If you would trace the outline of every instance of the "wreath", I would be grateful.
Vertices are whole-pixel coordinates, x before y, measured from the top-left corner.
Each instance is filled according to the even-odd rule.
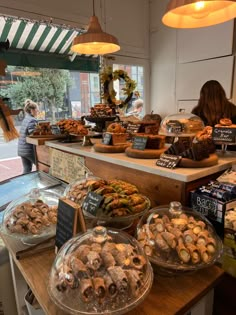
[[[136,82],[129,77],[126,71],[122,70],[118,70],[112,71],[112,67],[106,67],[100,74],[100,79],[103,86],[103,90],[102,91],[101,96],[111,107],[114,106],[119,105],[119,107],[122,107],[126,105],[132,99],[133,91],[135,90],[136,86]],[[123,94],[127,96],[125,100],[117,100],[116,98],[116,94],[117,94],[113,87],[113,81],[123,79],[125,82],[125,87],[121,89],[125,92]]]

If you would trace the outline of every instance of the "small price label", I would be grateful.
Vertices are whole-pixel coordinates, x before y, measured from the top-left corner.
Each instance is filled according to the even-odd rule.
[[[140,128],[141,124],[136,124],[128,123],[126,130],[127,133],[129,133],[133,134],[138,133],[138,132]]]
[[[110,133],[105,133],[103,136],[103,142],[102,140],[103,144],[108,145],[112,144],[111,143],[112,138],[112,134]]]
[[[97,211],[103,199],[103,196],[99,195],[94,192],[89,192],[86,197],[83,203],[83,210],[95,216],[96,216]]]
[[[59,126],[55,125],[51,125],[51,130],[53,135],[56,135],[61,134],[61,130],[60,130]]]
[[[176,167],[180,161],[182,157],[180,156],[171,155],[167,154],[163,154],[159,157],[161,158],[157,160],[156,165],[158,166],[172,169]]]
[[[170,120],[167,124],[167,128],[168,132],[172,133],[177,134],[182,132],[183,128],[182,124],[179,121],[175,120]]]
[[[147,139],[147,137],[136,136],[135,135],[134,140],[132,147],[134,149],[141,150],[145,150],[147,142],[148,137]]]

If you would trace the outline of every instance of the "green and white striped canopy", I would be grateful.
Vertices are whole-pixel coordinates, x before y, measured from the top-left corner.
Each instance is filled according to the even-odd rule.
[[[77,55],[70,51],[71,44],[75,36],[85,32],[83,29],[72,29],[67,26],[61,25],[56,25],[50,22],[44,21],[35,21],[0,15],[0,42],[4,43],[9,39],[10,47],[6,52],[4,49],[0,50],[0,59],[4,59],[8,65],[35,67],[57,68],[74,70],[98,72],[99,66],[99,59],[97,55]]]
[[[27,50],[50,53],[63,54],[68,54],[70,51],[70,47],[75,36],[76,36],[82,32],[82,30],[76,30],[53,25],[54,24],[47,23],[28,21],[26,20],[0,16],[0,41],[4,42],[8,39],[10,43],[10,49],[16,49]]]

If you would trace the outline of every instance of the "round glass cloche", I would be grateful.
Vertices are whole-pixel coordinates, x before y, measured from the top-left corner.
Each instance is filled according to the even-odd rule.
[[[204,217],[198,213],[190,209],[183,209],[179,202],[171,202],[169,206],[161,206],[154,208],[147,214],[142,217],[137,227],[137,239],[152,263],[156,266],[157,271],[167,271],[176,273],[181,272],[194,271],[203,268],[208,267],[214,263],[219,259],[222,252],[222,242],[216,233],[210,222]]]
[[[170,115],[165,117],[161,122],[159,132],[160,135],[171,136],[184,137],[193,136],[199,131],[203,130],[204,126],[204,124],[200,117],[197,116],[193,114],[185,113],[177,113],[179,114]]]
[[[126,233],[113,229],[107,229],[101,226],[97,227],[71,239],[63,245],[56,257],[50,273],[48,289],[49,294],[53,301],[66,313],[83,315],[88,314],[94,315],[108,314],[112,315],[117,314],[122,314],[135,307],[144,299],[150,290],[153,279],[153,274],[151,266],[138,241]]]
[[[134,220],[142,216],[147,211],[150,209],[151,203],[148,198],[140,193],[137,186],[125,181],[117,179],[106,180],[92,176],[79,179],[67,186],[64,195],[71,200],[81,205],[86,222],[89,227],[92,227],[96,225],[100,225],[118,228],[121,229],[125,229],[129,227],[133,224]],[[89,194],[91,194],[91,198],[99,198],[100,202],[97,207],[91,207],[91,200]]]
[[[6,234],[22,240],[23,243],[31,245],[36,244],[44,239],[54,236],[56,232],[57,214],[58,202],[59,196],[55,193],[44,191],[37,189],[32,189],[30,193],[26,194],[10,203],[5,210],[2,225],[2,232]]]

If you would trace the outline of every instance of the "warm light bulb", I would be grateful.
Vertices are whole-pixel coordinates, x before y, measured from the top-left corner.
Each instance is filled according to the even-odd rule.
[[[205,1],[199,1],[193,4],[194,8],[193,9],[194,11],[192,15],[193,18],[200,19],[207,17],[210,13],[210,7],[209,0],[207,5]]]

